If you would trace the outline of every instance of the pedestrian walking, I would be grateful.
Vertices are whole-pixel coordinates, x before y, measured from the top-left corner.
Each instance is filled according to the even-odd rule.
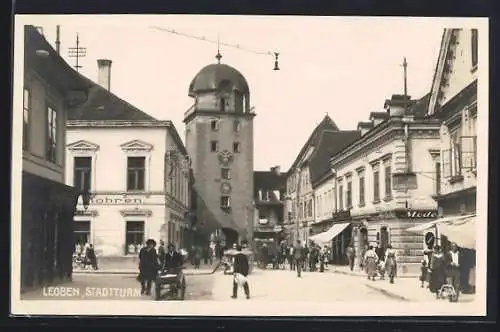
[[[350,244],[347,248],[346,253],[348,260],[350,271],[353,271],[355,259],[355,251],[354,247]]]
[[[390,245],[387,245],[387,249],[385,251],[385,261],[384,265],[385,271],[387,274],[389,278],[390,283],[394,283],[394,278],[396,277],[397,273],[397,268],[396,253],[394,249],[393,250],[392,245],[388,244]]]
[[[295,270],[295,266],[294,251],[294,247],[291,245],[288,246],[288,251],[287,256],[289,264],[290,270],[290,271]]]
[[[430,291],[436,295],[436,298],[439,298],[439,293],[442,286],[445,282],[446,277],[445,270],[445,259],[441,250],[440,246],[434,246],[434,252],[431,258],[430,267],[430,278],[429,287]]]
[[[160,242],[157,253],[158,255],[159,262],[159,266],[162,266],[165,258],[165,250],[166,252],[164,241],[162,240],[160,240]]]
[[[95,253],[95,250],[92,244],[89,244],[86,250],[85,256],[90,265],[94,270],[98,270],[97,259],[97,257]]]
[[[420,270],[420,275],[419,279],[421,283],[421,288],[424,288],[424,285],[427,280],[428,282],[428,265],[426,261],[427,260],[422,260]]]
[[[146,242],[146,246],[142,248],[139,253],[139,276],[138,278],[141,284],[141,294],[150,295],[151,293],[152,282],[156,279],[157,272],[159,268],[158,263],[158,258],[157,253],[155,248],[156,243],[153,239],[148,239]]]
[[[369,246],[367,251],[366,252],[364,257],[364,261],[365,263],[367,276],[370,281],[370,279],[374,281],[375,281],[375,277],[377,274],[377,269],[378,257],[373,247],[374,246]]]
[[[301,272],[303,268],[305,259],[305,251],[301,244],[300,240],[297,240],[297,242],[294,248],[294,254],[295,264],[297,272],[297,275],[300,279],[301,275]]]
[[[451,250],[447,254],[445,258],[446,268],[446,273],[447,283],[453,286],[455,290],[456,294],[455,300],[458,300],[461,285],[460,282],[461,277],[460,272],[460,264],[462,259],[461,254],[456,243],[451,243]]]
[[[202,256],[201,248],[197,246],[194,247],[193,248],[193,264],[195,269],[199,269],[202,257]]]
[[[233,259],[233,293],[231,298],[235,299],[237,298],[238,288],[240,286],[242,286],[244,290],[247,299],[251,298],[250,297],[250,292],[248,279],[249,269],[249,262],[247,257],[242,251],[242,247],[239,245],[236,246],[237,253]]]

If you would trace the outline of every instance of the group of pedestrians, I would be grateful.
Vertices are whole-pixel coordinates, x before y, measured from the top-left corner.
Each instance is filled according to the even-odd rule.
[[[375,281],[377,276],[379,276],[381,280],[385,279],[385,275],[387,274],[390,283],[394,283],[394,280],[396,276],[397,268],[396,258],[396,254],[391,245],[387,245],[386,249],[379,247],[375,248],[370,245],[367,250],[364,254],[363,259],[361,265],[365,268],[367,276],[369,280]]]
[[[425,258],[422,262],[421,273],[420,279],[422,289],[427,281],[429,291],[435,294],[436,298],[440,298],[441,288],[445,285],[452,286],[455,293],[455,300],[457,300],[462,288],[461,282],[461,267],[464,262],[464,258],[456,243],[451,243],[450,250],[444,253],[440,246],[434,246],[433,251],[425,251]]]
[[[182,255],[175,250],[175,246],[170,242],[165,250],[164,241],[160,241],[160,245],[157,252],[156,247],[156,241],[152,239],[146,240],[146,246],[141,249],[139,253],[139,274],[137,278],[141,285],[141,294],[150,295],[153,281],[155,280],[158,274],[158,271],[172,271],[177,272],[182,267],[184,259]]]
[[[297,240],[295,246],[290,246],[287,255],[290,268],[291,271],[296,271],[299,278],[301,277],[301,272],[307,270],[311,272],[320,271],[318,272],[323,272],[328,263],[328,259],[329,253],[328,247],[322,247],[313,243],[310,244],[310,246],[302,246],[301,241]],[[319,268],[317,267],[319,262]]]
[[[86,245],[76,244],[75,247],[75,251],[73,255],[73,260],[74,266],[83,268],[87,268],[89,267],[95,270],[98,270],[97,255],[96,255],[94,246],[89,243],[84,244]]]

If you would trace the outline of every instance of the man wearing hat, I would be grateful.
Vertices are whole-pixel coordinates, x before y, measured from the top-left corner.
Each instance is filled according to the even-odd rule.
[[[234,258],[233,269],[234,273],[233,284],[233,293],[232,298],[235,299],[237,298],[238,286],[238,281],[236,280],[241,280],[242,285],[247,299],[251,298],[250,297],[249,285],[248,282],[247,277],[249,273],[249,262],[247,256],[242,252],[242,248],[239,244],[236,247],[237,252]]]
[[[163,267],[163,270],[175,270],[179,268],[183,265],[183,259],[182,255],[175,250],[175,246],[171,243],[169,243],[167,249],[162,267]]]
[[[139,279],[141,283],[141,294],[150,295],[151,293],[152,282],[156,279],[157,272],[159,267],[158,264],[158,258],[157,253],[155,248],[156,242],[152,239],[148,239],[146,242],[146,246],[142,248],[139,253]]]

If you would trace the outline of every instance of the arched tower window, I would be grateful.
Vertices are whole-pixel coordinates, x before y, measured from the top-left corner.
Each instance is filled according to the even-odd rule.
[[[247,104],[247,97],[244,93],[242,96],[242,108],[243,112],[247,113],[246,112],[248,111]]]
[[[220,110],[221,112],[225,112],[226,110],[226,98],[222,97],[221,96],[219,100]]]

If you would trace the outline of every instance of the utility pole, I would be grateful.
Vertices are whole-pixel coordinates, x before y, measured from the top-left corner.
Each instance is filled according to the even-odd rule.
[[[409,124],[405,122],[404,127],[404,136],[405,148],[406,166],[407,186],[411,185],[408,182],[411,176],[410,174],[412,169],[411,164],[411,155],[409,139]],[[405,56],[402,65],[403,69],[404,89],[404,117],[408,116],[408,111],[409,102],[407,86],[407,68],[408,64]],[[405,203],[405,208],[409,208],[408,191],[408,186],[405,191],[406,200]]]
[[[56,28],[56,42],[55,40],[56,50],[57,54],[60,54],[60,25],[57,25]]]
[[[408,95],[407,86],[407,67],[408,63],[407,62],[406,57],[404,57],[403,64],[402,64],[404,72],[404,95],[406,99]]]
[[[74,68],[75,66],[76,71],[79,71],[80,67],[81,69],[82,67],[79,63],[79,59],[86,56],[86,49],[85,47],[81,47],[79,41],[79,35],[77,32],[76,41],[76,46],[74,47],[70,47],[69,50],[69,57],[74,58],[76,62]]]

